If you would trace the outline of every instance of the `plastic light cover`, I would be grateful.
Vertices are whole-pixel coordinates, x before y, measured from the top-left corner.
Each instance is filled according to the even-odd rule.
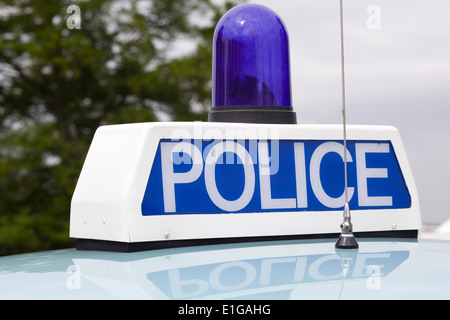
[[[212,107],[235,106],[291,106],[290,73],[289,50],[288,35],[283,22],[277,14],[267,7],[256,4],[244,4],[235,7],[229,11],[221,18],[216,27],[213,42]]]

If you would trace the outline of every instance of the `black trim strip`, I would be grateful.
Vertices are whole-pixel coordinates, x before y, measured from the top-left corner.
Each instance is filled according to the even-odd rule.
[[[216,107],[212,108],[208,116],[208,122],[220,122],[243,123],[256,123],[279,124],[297,124],[297,120],[296,113],[294,112],[292,107],[276,106],[230,106],[226,107]]]
[[[180,240],[173,240],[138,242],[130,243],[124,242],[90,239],[76,239],[76,250],[82,250],[121,252],[133,252],[172,248],[205,245],[254,242],[266,241],[283,240],[321,239],[328,239],[333,238],[338,239],[340,233],[330,233],[328,234],[291,235],[275,236],[241,237],[233,238],[194,239]],[[413,239],[417,239],[418,234],[418,230],[397,230],[393,231],[354,232],[355,238],[390,238]]]

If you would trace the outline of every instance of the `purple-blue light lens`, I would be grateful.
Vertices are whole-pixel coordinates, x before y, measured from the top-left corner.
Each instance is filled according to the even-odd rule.
[[[235,7],[226,13],[217,24],[214,35],[213,46],[212,95],[212,107],[241,106],[291,106],[290,73],[289,50],[288,35],[283,22],[280,17],[270,9],[264,6],[256,4],[244,4]]]

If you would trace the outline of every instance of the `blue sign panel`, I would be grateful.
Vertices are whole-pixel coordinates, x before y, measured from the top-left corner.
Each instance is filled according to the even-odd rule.
[[[344,203],[344,149],[342,141],[297,140],[184,140],[176,141],[164,139],[159,142],[142,204],[142,215],[206,214],[342,210]],[[350,208],[354,210],[410,208],[411,199],[393,148],[390,141],[347,141],[348,194]]]

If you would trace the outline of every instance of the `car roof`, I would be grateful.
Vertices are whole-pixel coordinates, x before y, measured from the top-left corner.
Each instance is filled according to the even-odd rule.
[[[384,239],[359,239],[359,250],[335,250],[335,239],[274,241],[233,244],[210,245],[154,250],[130,253],[89,251],[70,249],[23,254],[0,258],[0,299],[247,299],[450,299],[450,241],[415,239]]]

